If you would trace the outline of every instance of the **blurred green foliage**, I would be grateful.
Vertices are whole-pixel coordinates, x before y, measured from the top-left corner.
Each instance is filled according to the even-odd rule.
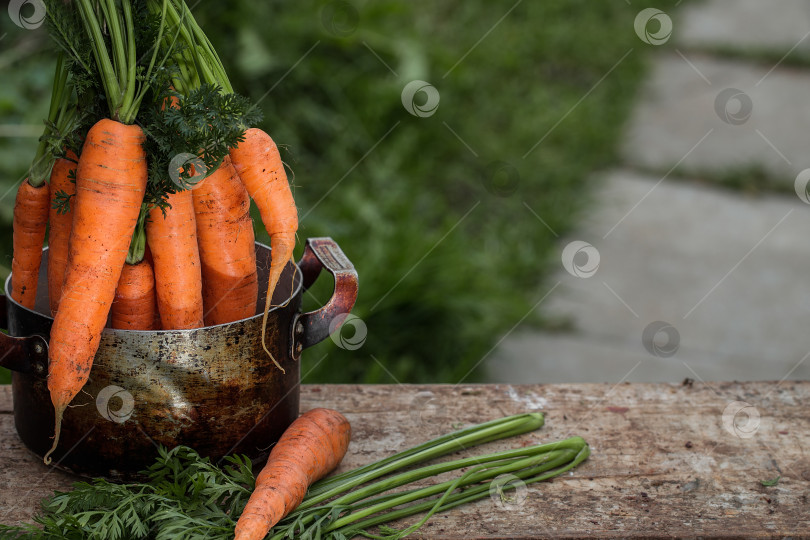
[[[344,350],[330,340],[304,353],[305,382],[468,382],[481,378],[480,366],[504,334],[520,323],[542,323],[542,308],[535,307],[549,287],[543,280],[559,262],[558,235],[566,234],[587,205],[590,173],[614,163],[616,143],[642,74],[647,46],[636,37],[632,25],[641,3],[570,1],[527,2],[393,1],[360,2],[293,0],[266,2],[204,2],[193,10],[219,52],[237,90],[255,100],[265,113],[264,128],[275,138],[291,171],[301,218],[299,238],[332,236],[358,268],[361,293],[354,311],[368,330],[364,344],[356,350]],[[36,124],[45,114],[52,57],[37,42],[29,52],[18,50],[38,33],[13,30],[0,43],[0,67],[6,80],[0,89],[1,124]],[[22,176],[36,139],[4,136],[0,143],[3,194]],[[435,113],[421,117],[410,114],[402,102],[402,90],[413,80],[427,81],[441,98]],[[332,284],[323,277],[305,298],[305,308],[315,309],[329,298]],[[9,228],[2,231],[2,266],[10,267]],[[0,199],[0,218],[8,224],[13,195]],[[412,103],[425,105],[426,92],[417,92]],[[267,240],[256,214],[258,240]]]

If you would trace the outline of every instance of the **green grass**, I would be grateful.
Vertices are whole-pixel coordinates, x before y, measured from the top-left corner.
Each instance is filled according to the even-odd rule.
[[[519,322],[543,324],[542,308],[531,309],[549,289],[545,278],[559,263],[559,239],[532,214],[538,214],[558,236],[569,232],[589,202],[589,175],[616,162],[616,144],[644,71],[644,60],[651,47],[638,40],[632,22],[642,3],[572,1],[536,2],[514,2],[382,1],[365,3],[294,1],[203,3],[194,10],[227,65],[235,88],[259,102],[266,116],[263,126],[282,147],[282,156],[295,173],[295,194],[302,218],[299,237],[333,236],[358,269],[361,292],[354,312],[366,324],[368,335],[361,349],[343,351],[330,340],[304,354],[306,382],[471,382],[482,375],[477,367],[501,337]],[[2,123],[32,123],[44,115],[51,55],[40,53],[14,63],[0,92]],[[0,159],[4,190],[22,175],[35,141],[31,138],[0,140]],[[421,118],[408,114],[401,102],[401,90],[412,80],[426,80],[438,90],[441,102],[432,116]],[[310,310],[329,298],[331,283],[323,278],[304,300]],[[8,221],[10,199],[0,200],[0,217]],[[10,267],[7,244],[0,263]],[[330,24],[330,13],[344,14]],[[21,40],[20,31],[5,39]]]

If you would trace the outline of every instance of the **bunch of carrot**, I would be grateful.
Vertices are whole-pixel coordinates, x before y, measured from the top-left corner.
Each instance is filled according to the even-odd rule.
[[[253,225],[249,213],[250,197],[256,202],[271,240],[271,264],[265,308],[265,324],[274,289],[285,266],[291,261],[297,227],[297,212],[277,146],[267,133],[247,125],[258,118],[253,106],[234,94],[218,56],[182,0],[53,0],[46,2],[49,29],[61,51],[57,67],[50,116],[28,179],[19,188],[14,213],[12,298],[29,309],[35,309],[42,248],[49,223],[48,308],[54,320],[50,336],[48,385],[55,411],[55,437],[45,463],[58,444],[64,410],[86,383],[104,326],[126,330],[189,329],[232,322],[256,315],[258,287]],[[189,150],[204,171],[169,160],[178,149]]]

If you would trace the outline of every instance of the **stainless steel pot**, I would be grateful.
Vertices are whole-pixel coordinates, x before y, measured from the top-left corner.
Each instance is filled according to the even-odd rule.
[[[232,323],[193,330],[135,331],[104,329],[88,383],[65,412],[59,446],[52,459],[57,467],[84,475],[101,475],[116,479],[128,479],[154,461],[157,446],[188,445],[214,460],[231,453],[245,454],[257,462],[266,458],[270,447],[299,413],[299,361],[302,350],[325,339],[356,300],[359,282],[354,267],[331,238],[309,238],[301,261],[287,266],[276,289],[267,325],[267,346],[286,372],[278,370],[261,346],[261,328],[271,249],[256,243],[260,289],[255,316]],[[6,282],[6,296],[0,296],[0,323],[9,333],[0,335],[0,365],[13,370],[13,394],[15,425],[21,440],[40,457],[51,447],[55,415],[47,388],[48,337],[53,319],[48,316],[47,254],[44,250],[35,310],[27,309],[11,299],[13,275]],[[302,295],[324,268],[334,276],[335,292],[320,310],[301,314]]]

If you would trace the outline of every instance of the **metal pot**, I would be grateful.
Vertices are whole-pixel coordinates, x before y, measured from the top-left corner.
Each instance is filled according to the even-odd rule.
[[[192,330],[148,331],[104,330],[88,382],[64,414],[60,444],[52,459],[59,468],[81,474],[127,480],[154,461],[157,446],[187,445],[215,460],[232,453],[245,454],[257,462],[265,459],[271,446],[299,413],[299,361],[302,350],[324,340],[354,305],[358,289],[357,271],[331,238],[311,238],[298,265],[289,263],[277,286],[267,324],[267,346],[286,372],[277,369],[261,345],[261,328],[271,249],[257,242],[256,248],[260,288],[256,316],[227,324]],[[0,327],[8,329],[9,335],[0,333],[0,365],[14,371],[12,380],[15,425],[20,438],[35,455],[43,456],[52,444],[54,412],[47,387],[48,337],[53,319],[48,316],[47,249],[43,253],[35,311],[27,309],[10,298],[13,275],[5,283],[6,296],[0,296]],[[335,277],[335,294],[317,311],[301,314],[302,295],[324,268]]]

